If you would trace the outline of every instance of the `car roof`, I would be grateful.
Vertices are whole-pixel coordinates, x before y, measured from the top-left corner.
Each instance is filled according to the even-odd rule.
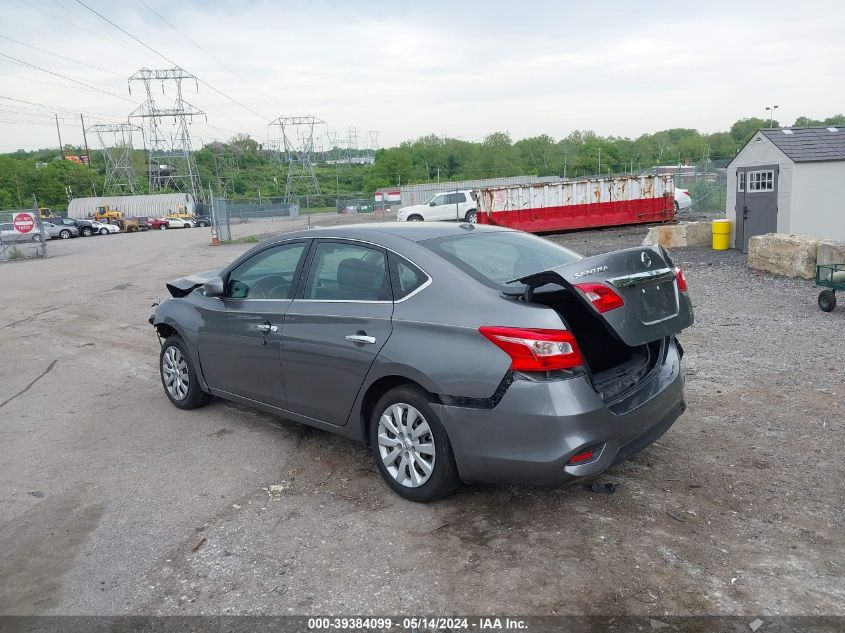
[[[372,240],[387,236],[404,239],[414,242],[420,242],[431,239],[476,233],[512,232],[511,229],[493,226],[463,223],[441,222],[381,222],[379,223],[366,223],[320,227],[275,236],[262,243],[266,244],[286,239],[307,237],[312,238],[325,238],[329,237]]]

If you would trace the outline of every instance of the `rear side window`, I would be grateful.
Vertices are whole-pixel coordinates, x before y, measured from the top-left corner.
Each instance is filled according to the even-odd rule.
[[[390,301],[390,292],[384,251],[355,243],[320,241],[315,249],[303,298],[312,300],[335,301]]]
[[[416,266],[410,262],[394,254],[390,254],[391,277],[391,281],[393,289],[393,296],[396,301],[403,299],[425,284],[428,279],[427,275]]]
[[[425,246],[488,286],[504,289],[518,287],[519,283],[508,284],[513,280],[576,261],[583,258],[576,253],[547,240],[526,233],[504,232],[486,233],[480,232],[427,240],[420,242]]]

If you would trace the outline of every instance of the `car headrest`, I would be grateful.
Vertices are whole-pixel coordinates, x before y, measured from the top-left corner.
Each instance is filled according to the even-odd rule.
[[[341,261],[338,267],[337,278],[338,286],[342,293],[346,295],[351,299],[368,300],[379,300],[384,277],[384,270],[376,264],[367,262],[357,258],[349,258]]]

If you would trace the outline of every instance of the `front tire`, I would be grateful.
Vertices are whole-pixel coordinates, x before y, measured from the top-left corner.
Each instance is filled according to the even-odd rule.
[[[163,387],[165,392],[172,404],[178,408],[188,410],[200,407],[210,402],[211,396],[201,389],[191,358],[184,342],[178,335],[174,334],[167,338],[162,346],[160,354],[160,374]]]
[[[680,207],[678,201],[674,201],[674,208],[676,213],[678,213],[680,211]]]
[[[412,215],[407,218],[408,223],[409,222],[420,222],[424,221],[424,219],[421,215],[415,214]]]
[[[477,212],[475,209],[471,209],[466,213],[465,217],[465,221],[468,223],[475,224],[477,221]]]
[[[168,229],[168,225],[164,224],[161,224],[159,227],[160,230],[166,230]]]
[[[821,310],[826,312],[830,312],[834,310],[836,306],[836,299],[835,292],[829,288],[821,291],[818,297],[818,304]]]
[[[109,233],[109,232],[106,228],[102,228],[99,230],[99,234],[101,235],[105,235]]]
[[[70,231],[66,229],[60,231],[59,236],[62,239],[68,239],[72,236]]]
[[[84,237],[88,237],[92,236],[93,232],[92,228],[88,227],[83,227],[81,231],[81,235]]]
[[[376,466],[388,486],[400,496],[410,501],[425,503],[442,498],[452,493],[460,483],[456,464],[448,437],[441,422],[429,403],[426,394],[416,387],[402,386],[391,390],[382,397],[375,406],[370,423],[370,442]]]

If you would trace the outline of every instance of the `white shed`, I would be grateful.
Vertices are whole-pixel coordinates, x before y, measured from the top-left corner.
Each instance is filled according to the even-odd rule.
[[[799,127],[778,129],[760,129],[728,164],[726,218],[733,221],[732,245],[746,253],[749,237],[769,233],[804,234],[826,239],[845,240],[845,127]]]
[[[68,208],[68,217],[79,219],[88,217],[97,211],[98,207],[107,205],[111,208],[122,212],[125,217],[141,216],[154,217],[162,217],[183,208],[188,213],[193,214],[195,207],[193,195],[185,193],[167,193],[162,194],[76,198],[70,201]]]

